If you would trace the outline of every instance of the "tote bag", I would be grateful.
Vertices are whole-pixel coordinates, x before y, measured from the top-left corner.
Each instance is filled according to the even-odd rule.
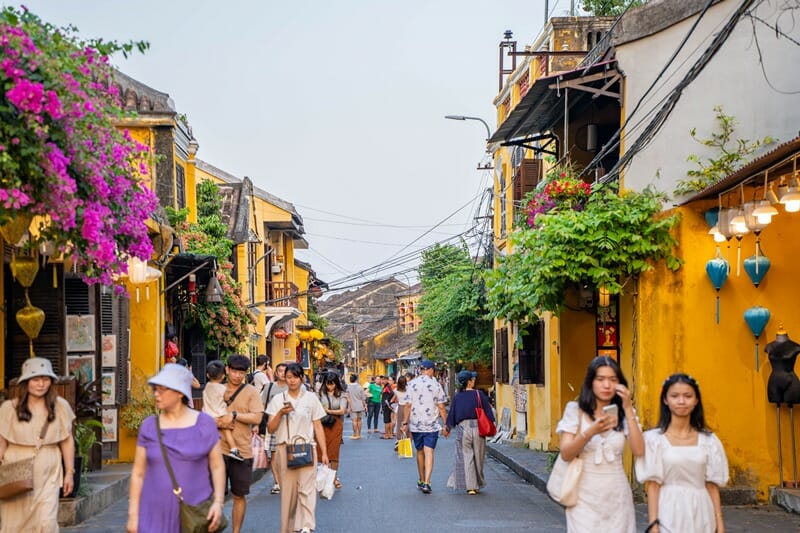
[[[555,501],[565,507],[571,507],[577,504],[578,497],[578,487],[582,471],[583,462],[581,458],[577,456],[568,462],[562,459],[561,454],[559,453],[553,467],[546,486],[547,491],[550,497]],[[577,434],[580,434],[583,416],[581,413]]]
[[[397,449],[398,457],[403,458],[412,458],[413,456],[412,446],[411,439],[404,433],[402,438],[398,440],[398,445]]]
[[[478,399],[478,407],[476,407],[476,415],[479,433],[480,437],[490,437],[496,435],[496,429],[495,425],[488,417],[485,413],[481,404],[480,394],[477,390],[476,392]]]

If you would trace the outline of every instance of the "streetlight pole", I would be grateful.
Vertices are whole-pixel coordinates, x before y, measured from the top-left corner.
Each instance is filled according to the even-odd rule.
[[[464,121],[469,120],[480,121],[485,127],[487,132],[486,141],[488,142],[491,136],[491,130],[487,122],[480,117],[476,117],[460,115],[447,115],[443,118],[447,119]]]

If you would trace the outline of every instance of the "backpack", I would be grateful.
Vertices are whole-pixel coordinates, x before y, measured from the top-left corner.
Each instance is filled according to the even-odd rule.
[[[254,377],[256,373],[261,372],[260,370],[256,370],[247,374],[245,379],[247,384],[251,384],[251,386],[254,382]]]

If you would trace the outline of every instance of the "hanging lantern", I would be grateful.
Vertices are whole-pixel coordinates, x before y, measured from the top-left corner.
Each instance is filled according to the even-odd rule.
[[[601,308],[608,308],[610,305],[610,298],[611,296],[609,290],[605,286],[601,286],[598,290],[598,306]]]
[[[719,216],[720,207],[717,206],[709,209],[704,213],[704,217],[709,227],[712,228],[717,225]]]
[[[316,328],[313,328],[309,333],[312,339],[318,341],[323,339],[324,337],[324,333],[320,330]]]
[[[7,244],[14,246],[28,233],[33,217],[31,214],[27,213],[18,212],[12,219],[4,224],[0,225],[0,233]]]
[[[716,323],[719,324],[720,320],[720,316],[719,291],[728,277],[730,269],[728,261],[722,257],[719,245],[716,249],[715,257],[710,260],[706,263],[706,272],[716,291]]]
[[[761,249],[760,241],[756,240],[756,251],[755,255],[746,258],[743,263],[744,268],[755,287],[758,287],[761,281],[768,271],[771,265],[771,261],[763,253]]]
[[[755,348],[756,370],[757,371],[759,367],[759,338],[770,318],[770,313],[767,308],[759,306],[754,306],[744,311],[744,318],[751,330],[755,338]]]
[[[45,314],[43,310],[32,305],[29,296],[28,289],[26,286],[25,291],[25,297],[26,305],[17,311],[16,316],[17,323],[29,339],[29,352],[31,358],[35,356],[33,346],[33,339],[37,338],[45,320]]]
[[[191,304],[197,304],[196,274],[193,273],[188,276],[188,288],[187,286],[189,298]]]
[[[282,327],[277,327],[273,332],[273,336],[278,339],[286,339],[290,336],[288,332]]]
[[[148,273],[147,269],[148,267],[147,262],[135,257],[131,257],[128,262],[128,276],[130,283],[136,287],[136,302],[140,303],[140,297],[139,286],[147,282]]]
[[[301,341],[306,342],[310,341],[312,338],[310,334],[310,330],[303,329],[298,332],[298,337]]]
[[[13,276],[20,285],[27,288],[31,286],[39,270],[39,265],[37,259],[31,256],[20,256],[15,254],[11,260],[10,268]]]

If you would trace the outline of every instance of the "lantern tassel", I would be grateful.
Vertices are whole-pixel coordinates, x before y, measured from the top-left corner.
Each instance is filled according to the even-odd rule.
[[[29,339],[29,353],[31,358],[34,358],[35,356],[33,345],[33,340],[31,339]]]
[[[758,338],[756,338],[755,349],[755,351],[756,371],[758,371],[759,367],[759,345]]]
[[[739,244],[737,248],[737,277],[741,276],[740,275],[741,263],[741,242],[739,242]]]
[[[53,282],[53,288],[58,288],[57,268],[57,264],[52,264],[53,270],[53,274],[52,278]]]
[[[716,302],[716,323],[719,324],[720,322],[720,301],[719,294],[717,291]]]

